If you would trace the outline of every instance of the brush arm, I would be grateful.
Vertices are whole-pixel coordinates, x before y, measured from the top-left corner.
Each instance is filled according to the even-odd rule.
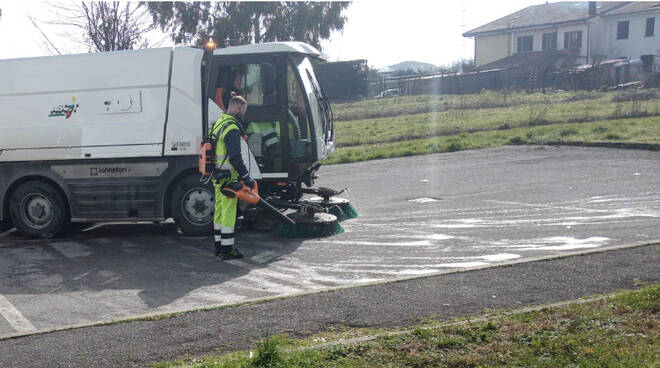
[[[293,226],[296,225],[296,222],[281,212],[266,201],[264,199],[260,198],[258,203],[270,211],[274,214],[284,222],[288,224]]]

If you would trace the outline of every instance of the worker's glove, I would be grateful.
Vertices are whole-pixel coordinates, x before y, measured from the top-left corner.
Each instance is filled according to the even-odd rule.
[[[251,189],[255,189],[254,188],[255,181],[248,175],[250,174],[247,174],[240,179],[243,183]]]

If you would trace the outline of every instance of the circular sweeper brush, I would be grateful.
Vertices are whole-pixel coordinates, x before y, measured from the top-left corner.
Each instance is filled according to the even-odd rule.
[[[328,213],[318,212],[311,214],[304,214],[301,212],[295,212],[286,216],[295,221],[295,225],[288,224],[280,224],[275,230],[276,234],[283,237],[294,238],[313,238],[324,237],[345,232],[339,223],[337,216]]]
[[[325,209],[328,213],[336,216],[339,221],[356,218],[358,217],[358,213],[356,209],[352,205],[348,199],[339,197],[324,198],[320,197],[310,197],[312,198],[305,199],[304,202],[309,203],[320,206]]]

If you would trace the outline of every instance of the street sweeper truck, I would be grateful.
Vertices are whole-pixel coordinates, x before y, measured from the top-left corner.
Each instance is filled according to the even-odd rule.
[[[221,99],[215,95],[230,83],[246,97],[249,105],[246,117],[249,150],[245,162],[249,162],[251,176],[259,181],[259,196],[271,206],[269,212],[246,203],[240,206],[240,217],[249,225],[263,227],[285,214],[296,223],[320,233],[336,225],[337,214],[350,216],[351,209],[344,199],[334,197],[337,192],[329,188],[312,188],[319,164],[334,148],[334,128],[330,105],[315,75],[313,64],[320,55],[311,45],[295,42],[277,42],[208,50],[180,47],[18,59],[0,60],[0,223],[10,223],[26,236],[51,237],[59,233],[71,222],[158,221],[173,218],[185,235],[211,234],[214,202],[212,184],[202,178],[198,168],[200,147],[209,126],[220,114]],[[293,236],[306,233],[290,227],[281,233]],[[274,207],[281,213],[272,216]]]

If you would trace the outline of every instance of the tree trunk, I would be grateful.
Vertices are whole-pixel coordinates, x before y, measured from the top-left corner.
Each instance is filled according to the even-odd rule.
[[[256,12],[253,19],[253,25],[254,43],[260,43],[261,41],[260,23],[260,19],[261,15],[260,12]]]

